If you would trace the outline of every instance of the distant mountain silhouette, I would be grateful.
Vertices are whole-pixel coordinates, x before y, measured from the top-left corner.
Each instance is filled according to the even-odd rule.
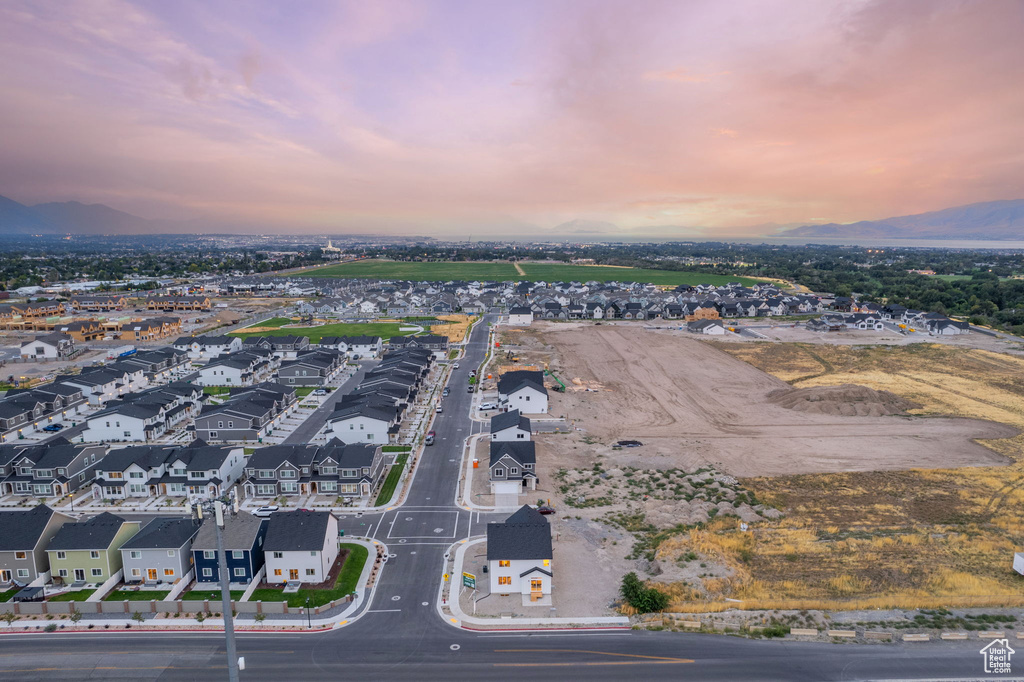
[[[76,201],[43,203],[32,206],[27,206],[0,195],[0,234],[72,234],[76,235],[109,234],[165,233],[201,231],[203,227],[192,221],[149,220],[100,204],[84,204]]]
[[[783,237],[876,238],[985,240],[1024,240],[1024,200],[1006,200],[973,204],[920,214],[847,224],[835,224],[807,225],[782,232],[777,235]]]

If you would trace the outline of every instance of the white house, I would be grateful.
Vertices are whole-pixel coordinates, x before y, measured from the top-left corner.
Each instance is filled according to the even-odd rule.
[[[706,319],[687,322],[687,331],[709,335],[724,335],[726,331],[722,320]]]
[[[236,352],[242,349],[242,338],[222,335],[215,336],[181,337],[172,344],[176,350],[187,352],[191,359],[214,358],[226,354]]]
[[[332,414],[328,421],[329,437],[336,437],[345,443],[354,443],[387,444],[392,433],[397,433],[398,418],[396,409],[388,406],[359,404],[342,406]]]
[[[51,360],[66,358],[74,352],[74,340],[71,336],[60,333],[54,333],[38,336],[33,340],[22,343],[20,350],[21,357],[26,359]]]
[[[519,410],[511,410],[511,411],[498,414],[491,418],[490,426],[491,440],[495,442],[520,441],[530,441],[532,432],[529,418],[522,416]]]
[[[195,383],[202,386],[218,386],[239,387],[250,386],[269,379],[274,371],[280,364],[280,360],[269,351],[256,349],[233,353],[216,359],[199,369]]]
[[[267,583],[285,583],[291,581],[315,584],[324,582],[328,577],[332,567],[339,554],[338,541],[339,534],[337,518],[328,511],[290,511],[271,514],[263,547],[265,555]]]
[[[490,447],[489,478],[493,495],[517,495],[525,489],[535,490],[538,479],[536,472],[536,452],[535,443],[531,441],[491,442]]]
[[[533,312],[529,307],[523,306],[509,308],[508,319],[509,326],[531,326],[533,319]]]
[[[89,417],[81,437],[86,442],[149,441],[165,433],[164,422],[164,410],[161,406],[149,404],[124,404],[111,407]]]
[[[521,594],[524,604],[550,600],[552,589],[552,550],[551,531],[547,519],[534,508],[525,505],[502,523],[489,523],[487,527],[487,555],[491,594]]]
[[[548,412],[548,394],[544,384],[543,374],[539,371],[523,370],[506,372],[498,379],[498,396],[501,409],[505,411],[515,409],[528,414],[540,414]]]

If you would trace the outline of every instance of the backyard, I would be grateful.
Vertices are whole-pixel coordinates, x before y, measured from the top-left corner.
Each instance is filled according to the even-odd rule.
[[[53,596],[47,598],[47,601],[54,602],[69,602],[67,601],[84,602],[97,590],[93,589],[82,589],[82,590],[66,592]]]
[[[161,601],[165,599],[171,590],[113,590],[102,600],[107,601],[148,601],[152,600]]]

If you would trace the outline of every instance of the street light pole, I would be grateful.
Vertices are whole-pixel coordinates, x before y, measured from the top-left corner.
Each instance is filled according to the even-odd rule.
[[[311,629],[310,613],[309,611],[310,601],[309,597],[305,597],[305,609],[307,617],[307,629]]]
[[[228,502],[225,495],[225,499],[214,499],[196,502],[196,511],[201,520],[203,510],[212,512],[216,538],[218,567],[225,635],[229,682],[239,682],[238,660],[235,641],[232,609],[231,604],[229,579],[223,535],[225,508]],[[237,514],[237,497],[231,510]]]

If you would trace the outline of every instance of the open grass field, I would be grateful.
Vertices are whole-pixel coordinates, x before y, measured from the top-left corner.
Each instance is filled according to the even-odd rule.
[[[785,513],[781,519],[762,522],[741,533],[735,519],[717,518],[702,528],[673,536],[659,545],[656,556],[663,565],[673,565],[691,557],[728,568],[722,576],[696,583],[668,583],[673,610],[686,612],[746,608],[824,608],[841,609],[1024,605],[1024,582],[1012,569],[1013,553],[1024,546],[1024,529],[1017,518],[1024,502],[1024,435],[981,443],[1012,461],[1008,466],[947,469],[872,471],[748,478],[741,480],[746,488]],[[721,349],[800,388],[854,383],[886,390],[922,405],[914,414],[972,417],[995,421],[1024,429],[1024,359],[987,351],[931,344],[885,347],[754,343],[716,345]],[[865,439],[886,441],[886,432],[865,433]]]
[[[311,342],[316,342],[325,336],[358,336],[362,335],[379,336],[386,340],[394,336],[404,336],[404,332],[399,331],[401,326],[407,326],[394,323],[343,323],[329,324],[313,327],[294,327],[267,329],[265,323],[257,323],[261,331],[246,331],[247,327],[229,334],[243,338],[254,336],[288,336],[292,335],[309,337]]]
[[[681,271],[672,271],[632,268],[525,262],[519,264],[526,276],[521,275],[513,264],[505,262],[400,262],[377,260],[367,260],[308,269],[300,273],[322,277],[391,279],[404,279],[422,281],[471,280],[586,281],[632,281],[665,285],[695,284],[704,283],[718,285],[737,280],[746,285],[756,284],[759,280],[749,278]]]

